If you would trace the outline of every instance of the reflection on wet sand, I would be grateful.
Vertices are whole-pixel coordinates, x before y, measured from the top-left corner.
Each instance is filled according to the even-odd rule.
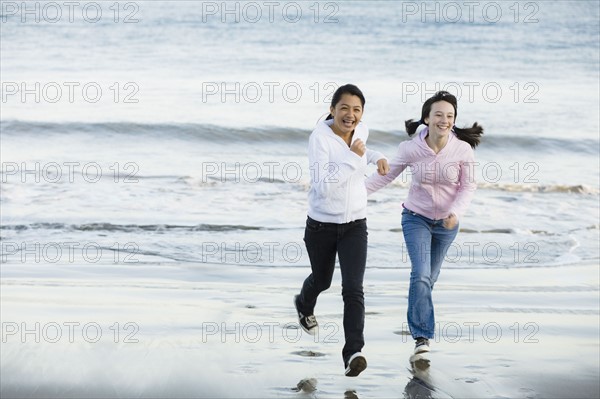
[[[442,392],[434,386],[431,376],[431,360],[423,354],[417,354],[411,356],[409,360],[413,377],[405,387],[404,397],[408,399],[432,399],[451,398],[451,396]]]

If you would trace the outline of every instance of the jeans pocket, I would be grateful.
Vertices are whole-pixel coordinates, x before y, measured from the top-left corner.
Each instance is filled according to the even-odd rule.
[[[312,219],[307,219],[306,224],[306,231],[309,232],[318,232],[322,230],[323,228],[323,224],[319,222]]]
[[[444,225],[443,221],[441,225],[442,227],[442,228],[448,231],[453,231],[458,230],[459,226],[459,223],[458,223],[452,228],[448,228]]]

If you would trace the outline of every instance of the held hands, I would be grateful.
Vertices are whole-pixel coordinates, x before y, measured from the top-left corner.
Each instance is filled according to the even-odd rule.
[[[383,158],[377,161],[377,170],[380,176],[381,175],[386,175],[390,170],[389,163],[388,165],[387,159]]]
[[[362,140],[360,139],[356,139],[352,144],[350,148],[351,151],[355,153],[359,156],[362,157],[366,152],[366,146]]]
[[[458,219],[456,215],[452,213],[448,217],[444,219],[443,224],[443,226],[447,229],[452,229],[457,226],[458,220]]]

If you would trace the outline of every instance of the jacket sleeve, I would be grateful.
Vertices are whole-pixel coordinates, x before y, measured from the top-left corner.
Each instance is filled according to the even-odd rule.
[[[366,150],[367,162],[369,164],[374,164],[376,165],[379,160],[382,159],[387,159],[382,153],[372,150],[368,149]]]
[[[365,183],[368,194],[370,194],[382,188],[391,182],[403,172],[408,165],[406,162],[403,143],[401,143],[398,148],[397,152],[389,164],[390,170],[385,176],[381,176],[376,172],[366,179]]]
[[[308,154],[311,179],[311,183],[321,197],[328,197],[331,191],[348,181],[352,175],[359,167],[361,163],[361,157],[349,150],[343,153],[336,159],[330,159],[330,154],[326,138],[320,135],[312,134],[309,140],[309,145]]]
[[[474,170],[475,166],[474,152],[472,148],[468,147],[466,151],[466,157],[460,161],[460,167],[459,186],[457,194],[450,208],[450,212],[455,214],[460,219],[464,214],[468,208],[471,202],[477,187]]]

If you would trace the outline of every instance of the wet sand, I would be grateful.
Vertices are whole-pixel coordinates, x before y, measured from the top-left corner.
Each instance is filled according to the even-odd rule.
[[[1,289],[2,349],[0,356],[2,369],[1,397],[126,397],[273,398],[277,397],[352,398],[599,398],[599,280],[597,264],[513,269],[444,269],[434,292],[438,330],[427,358],[429,367],[415,368],[410,363],[413,347],[405,322],[408,269],[368,269],[365,281],[366,307],[365,353],[369,367],[357,378],[344,377],[341,351],[343,343],[341,290],[338,271],[331,288],[320,297],[315,313],[321,326],[318,336],[311,337],[298,329],[291,301],[309,268],[256,268],[215,265],[95,265],[77,266],[3,264]]]

